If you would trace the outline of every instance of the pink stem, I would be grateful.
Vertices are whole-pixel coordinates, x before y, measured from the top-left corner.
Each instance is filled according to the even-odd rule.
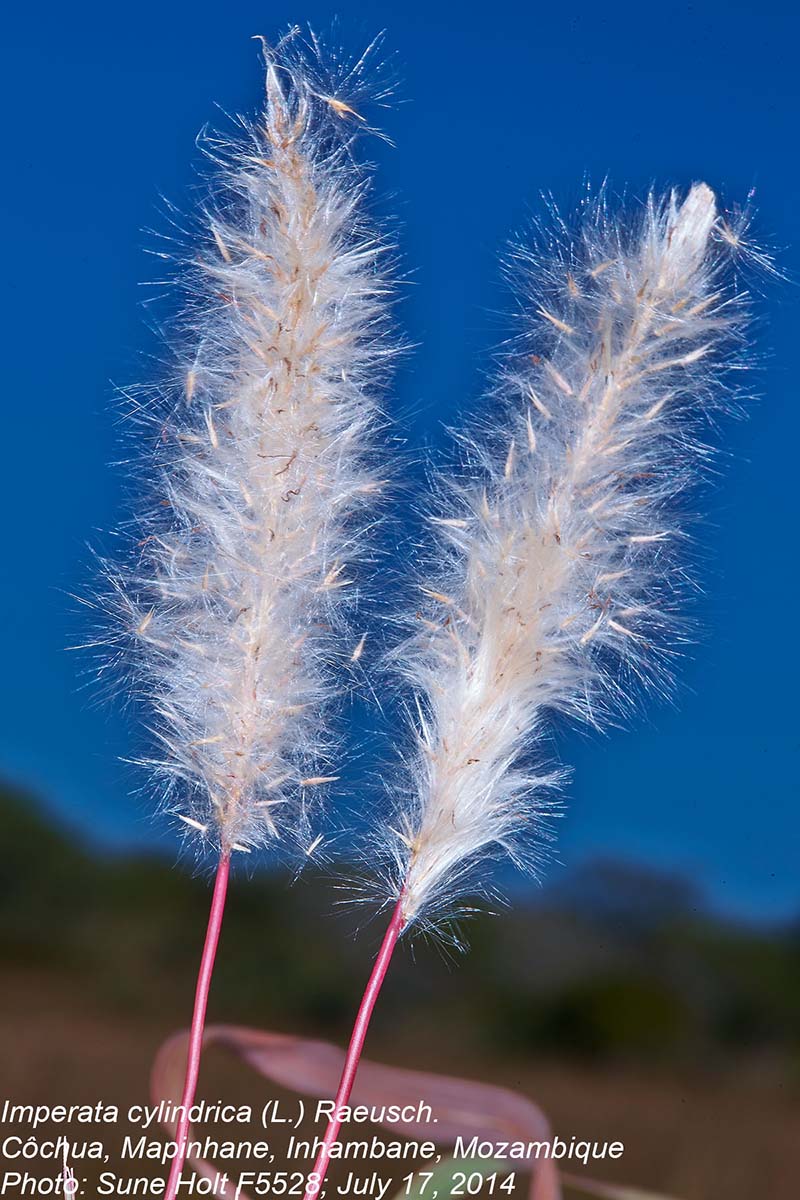
[[[196,985],[193,1014],[188,1046],[187,1063],[181,1102],[182,1110],[176,1129],[177,1152],[172,1161],[164,1200],[174,1200],[185,1161],[187,1143],[190,1129],[189,1110],[194,1102],[198,1080],[208,998],[225,907],[230,867],[230,851],[226,849],[222,853],[218,865],[204,945]]]
[[[304,1200],[314,1200],[319,1195],[330,1161],[330,1150],[339,1133],[342,1122],[337,1115],[340,1108],[348,1103],[353,1086],[373,1010],[387,973],[394,950],[405,923],[402,907],[404,898],[402,894],[394,910],[359,1007],[348,1048],[336,1097],[334,1114],[329,1122],[306,1189]]]

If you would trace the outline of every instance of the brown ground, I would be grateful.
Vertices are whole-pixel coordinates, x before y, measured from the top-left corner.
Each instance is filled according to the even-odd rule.
[[[534,1061],[527,1057],[493,1062],[490,1068],[463,1067],[467,1055],[415,1044],[413,1029],[406,1029],[403,1038],[390,1040],[380,1028],[369,1048],[371,1058],[450,1073],[478,1075],[527,1094],[544,1108],[560,1136],[623,1140],[626,1150],[621,1163],[596,1165],[594,1175],[690,1200],[795,1200],[798,1194],[796,1153],[800,1147],[800,1103],[777,1071],[762,1063],[751,1072],[690,1078],[685,1066],[679,1078],[663,1067],[657,1076],[622,1068],[599,1069]],[[147,1100],[149,1065],[161,1040],[172,1029],[130,1013],[123,1019],[97,1007],[89,988],[53,983],[53,977],[17,970],[4,984],[0,1007],[0,1059],[3,1077],[1,1093],[17,1102],[90,1102],[99,1098],[122,1105]],[[210,1055],[202,1089],[206,1096],[252,1101],[271,1091],[244,1068]],[[96,1136],[84,1125],[71,1131],[74,1136]],[[93,1163],[83,1166],[92,1195]],[[109,1142],[113,1162],[114,1137]]]

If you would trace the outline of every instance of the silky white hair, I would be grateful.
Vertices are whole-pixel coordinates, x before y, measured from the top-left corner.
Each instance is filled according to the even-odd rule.
[[[641,679],[664,691],[670,683],[670,652],[684,636],[684,495],[709,452],[699,433],[710,412],[727,403],[746,307],[725,274],[726,262],[740,241],[734,225],[718,215],[713,191],[697,183],[684,198],[651,196],[642,211],[610,214],[604,197],[585,203],[574,229],[562,223],[548,233],[544,247],[517,248],[511,266],[522,277],[526,343],[507,363],[478,435],[463,435],[470,479],[439,479],[435,523],[440,536],[437,564],[422,587],[430,608],[418,616],[419,628],[395,655],[418,700],[417,750],[411,755],[411,781],[386,829],[390,869],[407,923],[474,890],[478,869],[505,851],[519,864],[534,867],[546,848],[547,814],[559,774],[539,768],[548,713],[558,709],[600,727],[627,707]]]
[[[307,799],[310,790],[333,779],[319,764],[326,751],[326,703],[337,686],[333,671],[353,649],[343,641],[348,594],[355,592],[352,564],[364,550],[363,531],[374,516],[368,503],[379,488],[370,450],[378,394],[393,347],[387,331],[386,241],[363,216],[367,174],[352,158],[352,140],[365,125],[348,91],[343,96],[321,81],[312,46],[303,50],[295,35],[274,52],[266,48],[266,110],[234,143],[209,142],[217,173],[206,212],[206,241],[189,281],[182,396],[154,414],[159,443],[154,504],[137,523],[132,561],[108,566],[117,602],[117,640],[135,671],[139,692],[155,715],[153,730],[161,751],[146,761],[164,788],[165,807],[196,840],[217,851],[246,850],[287,839],[308,852]],[[347,75],[347,86],[361,86],[364,58]]]

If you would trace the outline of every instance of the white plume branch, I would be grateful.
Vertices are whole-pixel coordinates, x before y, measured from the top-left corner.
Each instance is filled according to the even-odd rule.
[[[133,633],[142,694],[158,714],[155,732],[164,751],[150,764],[167,784],[167,806],[218,849],[249,849],[285,836],[307,846],[306,801],[309,790],[331,781],[330,771],[318,764],[327,744],[323,707],[332,690],[331,662],[349,656],[353,644],[338,645],[369,500],[379,485],[370,463],[370,437],[376,414],[376,396],[390,351],[385,334],[387,286],[380,263],[386,248],[361,215],[366,174],[352,162],[351,143],[361,117],[345,99],[323,92],[302,53],[266,51],[266,107],[262,119],[247,128],[247,140],[222,150],[221,177],[207,214],[208,238],[193,285],[196,293],[188,317],[193,341],[186,367],[184,395],[158,423],[162,448],[155,508],[140,525],[137,562],[116,578],[124,637]]]
[[[446,565],[424,590],[432,602],[421,631],[401,648],[398,657],[419,698],[419,749],[414,756],[412,798],[401,803],[387,834],[407,923],[430,905],[445,904],[474,884],[473,868],[502,851],[534,863],[546,844],[545,812],[556,777],[531,770],[548,710],[563,710],[599,725],[629,700],[637,676],[667,686],[669,646],[681,637],[680,615],[675,610],[684,569],[677,551],[683,529],[679,501],[707,449],[696,438],[699,421],[726,396],[724,350],[743,319],[743,308],[721,277],[731,227],[719,225],[712,190],[699,183],[679,205],[675,194],[656,200],[633,222],[608,218],[603,202],[586,206],[575,234],[541,261],[522,251],[523,263],[537,273],[525,303],[540,353],[519,355],[508,368],[501,386],[506,416],[484,437],[467,443],[478,467],[475,485],[441,485],[444,506],[434,520],[442,536]]]

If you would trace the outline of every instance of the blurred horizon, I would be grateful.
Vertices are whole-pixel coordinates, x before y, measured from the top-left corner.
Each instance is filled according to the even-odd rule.
[[[590,859],[622,860],[692,881],[715,912],[767,925],[800,917],[797,699],[798,645],[790,621],[795,591],[796,457],[800,412],[789,391],[800,308],[796,212],[800,167],[791,153],[799,111],[792,53],[800,20],[777,3],[677,5],[665,16],[630,3],[546,10],[501,0],[488,15],[475,5],[374,3],[367,14],[351,0],[341,0],[335,40],[353,57],[382,29],[399,100],[381,118],[393,147],[372,137],[361,149],[376,165],[375,212],[396,214],[397,244],[410,285],[400,289],[396,324],[411,345],[385,403],[406,456],[404,494],[421,487],[423,452],[446,453],[444,426],[478,411],[493,355],[511,329],[512,300],[500,281],[499,257],[511,236],[543,211],[542,190],[569,209],[588,179],[640,198],[652,182],[683,187],[703,177],[730,203],[744,204],[755,189],[756,234],[775,247],[789,282],[757,280],[753,387],[760,393],[747,422],[725,423],[719,474],[699,530],[700,587],[695,608],[702,639],[680,666],[677,698],[604,737],[558,728],[553,742],[572,774],[549,878],[554,886]],[[151,847],[175,858],[177,842],[151,818],[152,800],[141,772],[124,762],[142,747],[136,715],[92,686],[90,659],[64,648],[91,637],[91,623],[72,596],[91,594],[93,565],[86,545],[106,546],[125,514],[127,484],[115,387],[159,382],[165,373],[159,329],[175,300],[149,281],[162,272],[149,252],[169,230],[163,199],[187,213],[197,193],[198,130],[229,127],[225,113],[257,111],[262,87],[256,32],[275,40],[291,23],[308,21],[325,36],[333,13],[326,4],[240,4],[223,13],[209,3],[160,5],[144,0],[133,14],[90,2],[73,11],[48,1],[34,8],[16,7],[7,20],[2,79],[14,176],[0,196],[7,238],[4,326],[8,334],[5,489],[7,582],[0,599],[6,682],[0,702],[0,777],[34,795],[79,837],[121,850]],[[391,759],[393,732],[366,703],[353,709],[356,737],[345,744],[347,792],[333,816],[358,809]],[[534,886],[503,878],[514,891],[537,896]],[[410,535],[401,547],[406,563],[414,545]]]
[[[646,859],[611,853],[601,848],[574,856],[568,863],[557,863],[538,880],[529,879],[507,862],[494,873],[495,896],[480,903],[488,916],[502,919],[515,909],[526,914],[553,907],[611,918],[630,928],[662,919],[679,920],[685,915],[758,936],[786,935],[793,939],[800,936],[800,907],[775,915],[717,906],[699,880],[671,865],[647,863]],[[176,872],[176,879],[191,880],[191,888],[210,886],[214,871],[214,862],[195,855],[191,838],[179,844],[173,835],[155,826],[143,839],[94,837],[44,800],[6,778],[0,777],[0,822],[13,814],[13,823],[66,848],[105,871],[138,864]],[[232,877],[241,883],[256,879],[269,885],[282,881],[301,882],[309,875],[336,890],[338,882],[346,899],[333,901],[332,913],[340,904],[361,914],[358,923],[371,925],[376,915],[379,924],[382,901],[379,893],[354,891],[352,906],[348,886],[364,876],[364,862],[339,843],[338,852],[323,859],[298,862],[296,856],[281,861],[266,856],[241,856],[232,863]],[[458,918],[465,931],[467,945],[473,917]]]
[[[800,1086],[800,919],[785,929],[755,929],[706,913],[692,884],[643,868],[605,861],[591,864],[497,916],[481,910],[460,925],[468,954],[423,933],[402,940],[372,1021],[367,1050],[369,1061],[497,1084],[541,1105],[558,1135],[623,1140],[624,1161],[592,1164],[592,1176],[691,1200],[722,1194],[729,1200],[788,1200],[796,1194],[797,1116]],[[35,853],[4,858],[0,871],[0,1045],[5,1093],[16,1103],[142,1103],[157,1048],[187,1021],[211,883],[150,853],[94,854],[65,834],[28,798],[0,789],[0,821],[10,845],[35,847]],[[238,874],[232,881],[210,1001],[210,1028],[256,1028],[341,1046],[386,922],[360,906],[342,905],[338,881],[314,867],[289,886],[287,874]],[[264,1103],[264,1081],[211,1045],[203,1056],[202,1097]],[[124,1125],[97,1128],[113,1163],[119,1162]],[[104,1164],[83,1162],[90,1195]],[[45,1176],[53,1167],[44,1159],[25,1163],[25,1169]],[[65,1132],[51,1122],[37,1131],[44,1138]],[[136,1167],[147,1176],[163,1169],[157,1160]]]

